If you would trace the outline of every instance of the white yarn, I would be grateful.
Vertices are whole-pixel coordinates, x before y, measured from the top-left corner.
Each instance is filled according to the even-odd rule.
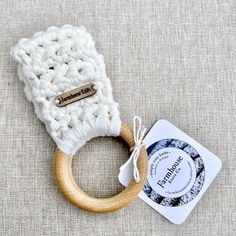
[[[134,141],[135,145],[129,150],[133,152],[132,153],[130,157],[120,168],[120,172],[128,166],[132,160],[133,166],[133,176],[135,181],[138,182],[140,181],[140,177],[138,168],[137,167],[137,163],[140,153],[141,148],[144,144],[143,145],[143,140],[146,130],[146,129],[142,124],[141,118],[137,116],[134,116],[133,121],[133,129]]]
[[[95,137],[107,135],[115,136],[119,136],[121,122],[119,116],[118,105],[113,99],[110,81],[106,74],[104,60],[102,55],[97,53],[94,42],[91,35],[87,32],[85,27],[75,27],[70,25],[66,25],[60,28],[51,27],[45,32],[36,33],[31,39],[21,39],[16,46],[12,48],[11,54],[15,60],[19,63],[18,70],[19,77],[25,84],[24,90],[29,101],[33,102],[37,116],[41,121],[45,123],[47,131],[56,143],[59,149],[69,155],[73,155],[80,148],[89,140]],[[92,96],[63,107],[56,106],[54,99],[58,95],[76,88],[89,82],[95,82],[96,94]]]

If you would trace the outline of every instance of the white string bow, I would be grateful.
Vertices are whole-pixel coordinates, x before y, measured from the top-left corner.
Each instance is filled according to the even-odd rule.
[[[141,118],[137,116],[134,116],[133,121],[133,129],[134,143],[135,143],[134,147],[133,147],[129,150],[132,151],[130,158],[120,167],[120,171],[122,171],[132,160],[133,166],[133,175],[135,182],[139,182],[140,181],[140,177],[138,168],[137,167],[137,163],[140,153],[140,151],[143,145],[143,140],[146,130],[146,129],[142,124]]]

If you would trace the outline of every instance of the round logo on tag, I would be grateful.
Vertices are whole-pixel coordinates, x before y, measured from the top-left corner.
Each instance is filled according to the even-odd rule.
[[[205,177],[205,172],[203,160],[197,151],[189,144],[183,141],[175,139],[163,139],[153,144],[146,149],[149,157],[149,173],[145,184],[143,190],[148,197],[160,205],[172,207],[180,206],[186,204],[194,199],[200,191],[203,185]]]

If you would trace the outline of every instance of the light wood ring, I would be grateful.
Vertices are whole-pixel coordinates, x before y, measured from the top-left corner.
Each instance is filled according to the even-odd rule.
[[[147,172],[148,163],[147,158],[147,153],[145,147],[143,146],[140,151],[140,154],[137,165],[139,170],[140,176],[140,180],[137,184],[133,179],[127,187],[123,191],[116,195],[109,198],[96,198],[89,195],[82,190],[77,184],[73,176],[72,171],[72,157],[67,155],[57,148],[54,154],[54,162],[53,166],[55,178],[57,184],[60,190],[66,199],[76,206],[90,212],[96,212],[103,213],[115,211],[129,204],[138,194],[141,190],[144,184],[146,178]],[[130,147],[134,146],[133,136],[133,132],[129,125],[122,123],[120,132],[120,136]]]

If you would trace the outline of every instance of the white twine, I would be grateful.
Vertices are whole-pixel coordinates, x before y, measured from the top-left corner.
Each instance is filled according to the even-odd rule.
[[[138,168],[137,167],[137,163],[140,153],[140,151],[143,145],[143,140],[146,130],[146,129],[142,124],[141,118],[137,116],[134,116],[133,121],[133,129],[134,143],[135,143],[134,147],[133,147],[129,150],[132,151],[130,158],[120,167],[120,171],[122,171],[131,161],[133,164],[133,176],[136,183],[137,181],[137,184],[140,180],[140,177]]]

